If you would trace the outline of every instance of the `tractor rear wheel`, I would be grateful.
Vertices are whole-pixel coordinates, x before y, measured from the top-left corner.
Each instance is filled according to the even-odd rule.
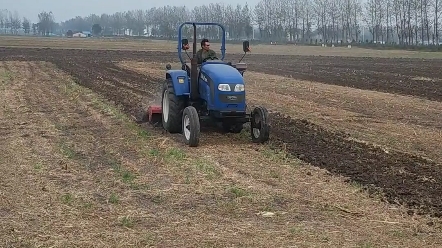
[[[181,127],[182,115],[185,104],[185,98],[176,95],[173,87],[172,78],[167,78],[163,86],[162,95],[162,120],[163,128],[170,133],[177,133],[181,132]]]
[[[200,122],[198,114],[196,108],[192,106],[189,106],[184,109],[183,113],[182,122],[182,128],[185,141],[186,144],[191,147],[195,147],[198,146],[199,142],[200,132]]]
[[[251,118],[251,130],[252,142],[257,143],[262,143],[266,142],[269,138],[270,126],[268,120],[268,111],[263,107],[257,107],[252,111]]]

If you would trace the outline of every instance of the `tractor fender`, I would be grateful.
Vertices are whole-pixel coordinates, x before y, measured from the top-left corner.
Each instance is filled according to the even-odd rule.
[[[190,91],[190,88],[189,79],[186,71],[182,70],[168,70],[166,73],[166,79],[171,79],[173,84],[174,91],[176,96],[188,95]]]

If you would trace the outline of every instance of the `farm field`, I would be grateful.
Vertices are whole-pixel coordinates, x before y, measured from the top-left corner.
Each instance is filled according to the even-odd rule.
[[[46,37],[8,36],[2,36],[0,39],[0,48],[5,46],[12,47],[43,48],[59,48],[82,49],[94,50],[141,51],[176,51],[177,45],[176,41],[153,40],[143,39],[136,40],[128,38],[92,38],[82,39],[72,38]],[[442,53],[412,51],[396,50],[378,50],[366,49],[354,47],[350,49],[343,47],[326,47],[304,46],[268,45],[261,44],[257,45],[252,45],[252,54],[294,55],[321,56],[349,56],[353,57],[396,58],[412,58],[435,59],[442,59]],[[234,54],[242,53],[242,44],[227,44],[226,49],[227,53]],[[220,52],[220,44],[212,42],[216,52]],[[190,42],[193,39],[189,38]]]
[[[48,49],[46,39],[31,39],[32,47],[9,46],[10,38],[0,40],[0,88],[2,111],[0,115],[0,185],[1,189],[0,217],[5,224],[0,228],[2,246],[62,246],[74,245],[100,247],[155,246],[168,247],[217,246],[242,246],[265,247],[295,246],[374,247],[383,246],[436,247],[441,245],[442,225],[442,85],[439,55],[403,52],[405,58],[399,58],[398,51],[390,56],[376,57],[377,51],[367,58],[341,51],[339,55],[325,52],[320,56],[270,54],[275,46],[262,46],[251,49],[261,51],[245,56],[250,69],[245,73],[248,105],[265,105],[271,113],[272,127],[269,145],[256,145],[251,143],[248,132],[237,134],[225,134],[212,131],[203,133],[200,147],[193,149],[184,146],[179,135],[164,134],[160,129],[135,122],[139,112],[149,104],[160,100],[160,90],[167,62],[178,68],[176,54],[159,42],[150,42],[148,48],[140,49],[128,40],[126,50],[117,50],[112,41],[92,45],[88,40],[82,45],[77,39]],[[242,54],[232,52],[226,57],[237,61]]]

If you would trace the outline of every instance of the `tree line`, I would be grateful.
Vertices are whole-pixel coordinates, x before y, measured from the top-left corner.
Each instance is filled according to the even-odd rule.
[[[44,11],[38,14],[38,23],[32,23],[29,19],[25,17],[21,17],[17,11],[12,12],[12,11],[5,9],[0,9],[0,34],[11,34],[15,35],[19,34],[19,31],[22,30],[24,34],[47,35],[54,32],[59,28],[59,24],[55,22],[53,13]]]
[[[306,43],[319,42],[336,43],[392,43],[404,45],[433,44],[439,44],[441,22],[442,0],[367,0],[363,2],[359,0],[262,0],[254,6],[244,5],[208,4],[189,9],[183,6],[167,6],[145,10],[137,9],[109,14],[92,14],[83,17],[77,16],[56,24],[52,12],[43,12],[39,14],[37,23],[30,23],[29,19],[21,18],[18,13],[5,10],[0,11],[0,29],[4,33],[16,34],[21,28],[26,33],[45,35],[56,32],[66,34],[81,31],[91,31],[97,35],[118,35],[147,36],[165,38],[175,38],[177,34],[176,27],[184,21],[217,22],[224,25],[228,34],[228,38],[233,40],[250,39],[266,41]],[[201,27],[199,31],[210,39],[220,39],[220,33],[218,28],[208,27]],[[186,28],[183,33],[190,35],[190,29]]]

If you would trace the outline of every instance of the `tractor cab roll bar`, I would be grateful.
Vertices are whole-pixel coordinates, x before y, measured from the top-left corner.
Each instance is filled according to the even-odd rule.
[[[192,25],[193,27],[193,41],[192,58],[196,58],[197,48],[197,41],[196,26],[217,26],[221,28],[222,32],[221,49],[220,47],[222,58],[221,56],[221,60],[224,60],[225,56],[225,52],[226,48],[225,49],[226,39],[226,33],[225,28],[222,24],[210,22],[184,22],[179,26],[178,31],[178,47],[177,45],[178,55],[181,63],[184,64],[185,62],[182,56],[182,50],[184,50],[184,46],[188,44],[188,40],[182,38],[182,28],[186,25]]]

